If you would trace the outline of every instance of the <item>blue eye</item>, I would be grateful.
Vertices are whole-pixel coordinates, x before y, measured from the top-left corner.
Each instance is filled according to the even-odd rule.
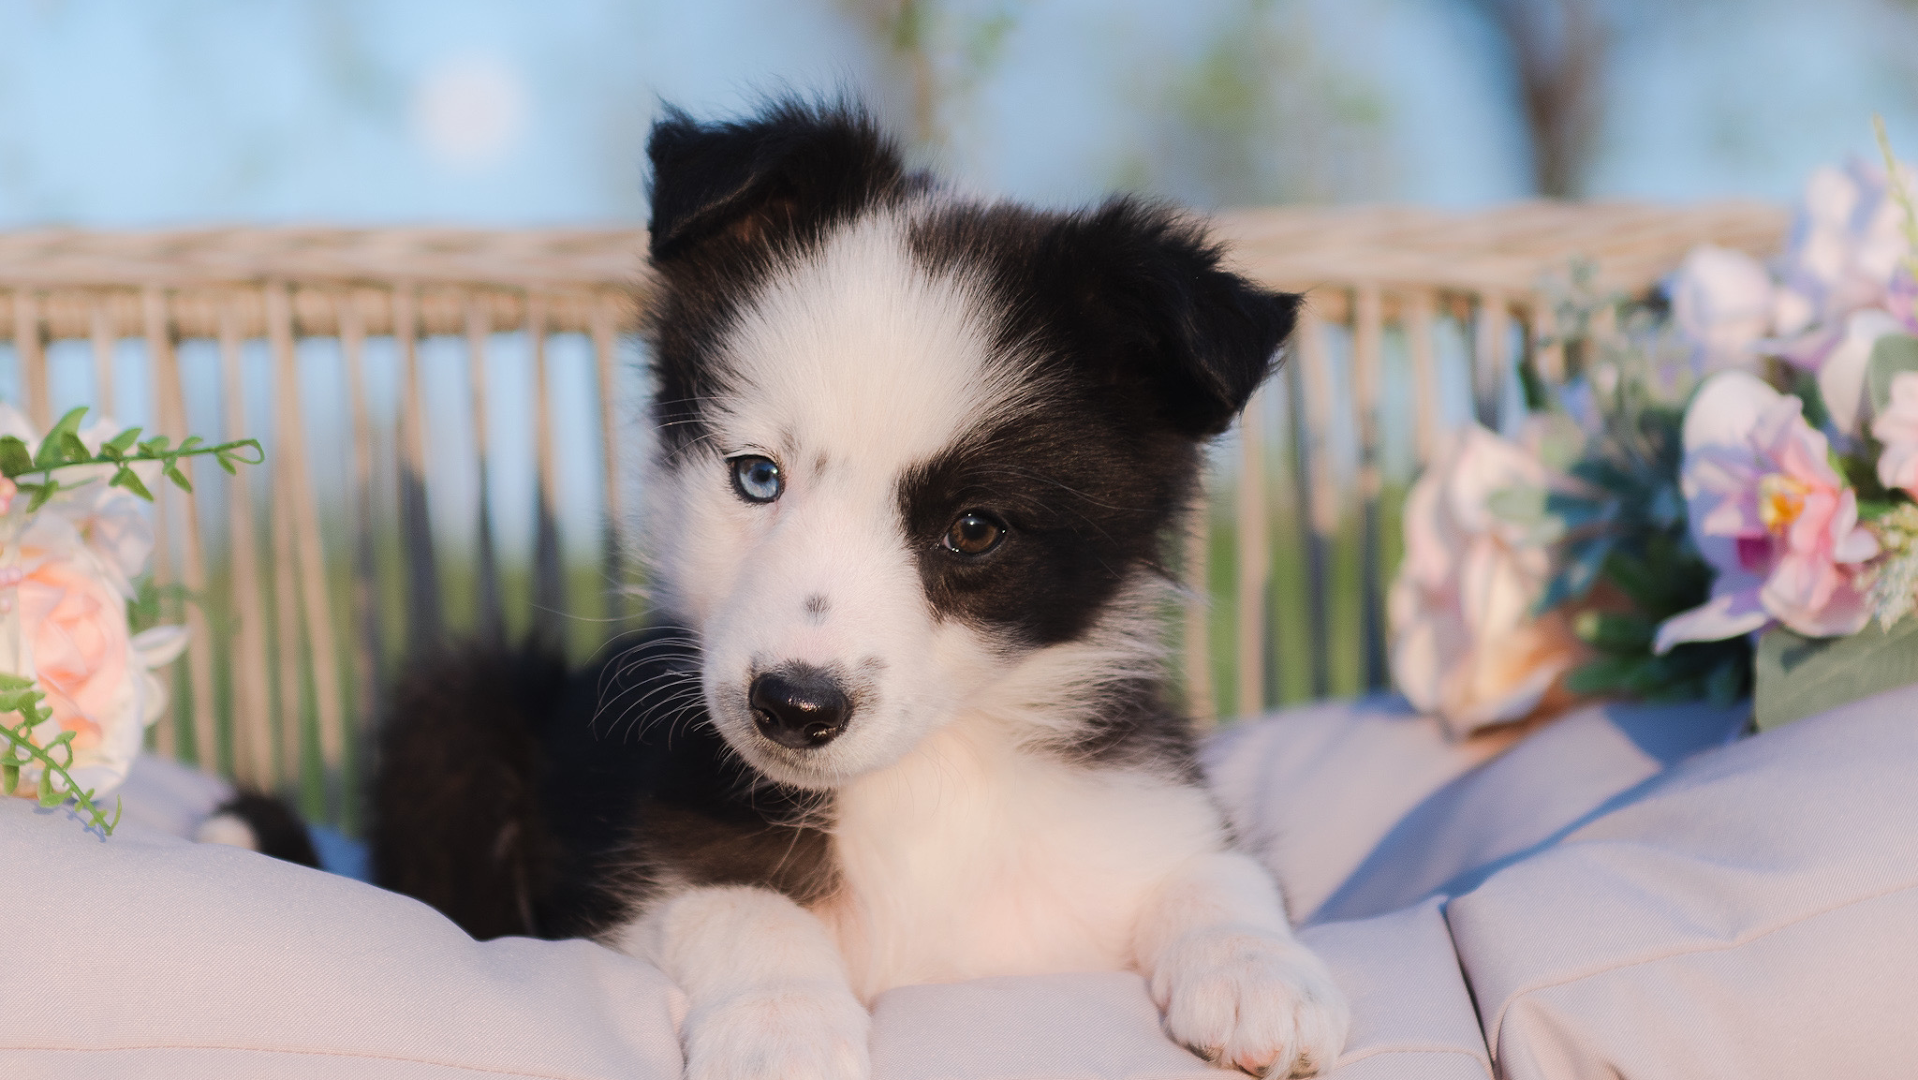
[[[777,499],[783,491],[783,480],[778,464],[764,456],[743,456],[730,459],[733,487],[740,497],[749,502],[758,504],[769,503]]]

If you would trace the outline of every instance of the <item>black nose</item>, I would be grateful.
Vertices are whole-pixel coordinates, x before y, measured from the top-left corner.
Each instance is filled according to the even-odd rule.
[[[756,676],[750,687],[749,704],[759,731],[769,739],[789,748],[808,749],[825,745],[841,733],[850,714],[849,701],[835,678],[822,670],[806,666],[794,666]]]

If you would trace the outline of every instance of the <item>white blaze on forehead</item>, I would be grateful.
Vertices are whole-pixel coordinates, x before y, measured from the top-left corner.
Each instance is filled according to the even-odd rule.
[[[882,465],[895,470],[931,457],[1011,394],[1021,380],[1006,364],[989,364],[991,332],[983,290],[957,274],[931,275],[908,250],[904,218],[888,215],[862,220],[833,237],[808,258],[780,270],[744,310],[728,336],[721,364],[729,384],[713,414],[722,449],[732,453],[747,446],[827,456],[866,469]],[[802,458],[787,465],[803,470],[813,463]]]

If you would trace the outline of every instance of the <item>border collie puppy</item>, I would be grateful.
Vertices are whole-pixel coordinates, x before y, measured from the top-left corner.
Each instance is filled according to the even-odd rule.
[[[905,169],[899,152],[857,108],[781,101],[740,122],[701,124],[674,110],[652,130],[651,455],[641,518],[654,600],[669,620],[597,668],[571,675],[539,655],[452,654],[417,667],[400,687],[376,785],[375,876],[439,906],[476,935],[588,936],[660,966],[690,998],[683,1034],[690,1077],[849,1080],[867,1076],[868,1001],[901,984],[1023,973],[1133,969],[1145,974],[1172,1036],[1215,1060],[1271,1076],[1311,1075],[1342,1049],[1348,1011],[1323,965],[1293,938],[1275,882],[1233,842],[1196,769],[1188,722],[1168,697],[1159,629],[1173,589],[1163,556],[1186,523],[1206,441],[1226,429],[1271,368],[1299,303],[1222,269],[1220,250],[1189,217],[1125,198],[1072,214],[962,198]]]

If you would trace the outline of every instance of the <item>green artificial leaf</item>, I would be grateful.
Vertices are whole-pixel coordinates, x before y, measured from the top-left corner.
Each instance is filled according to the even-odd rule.
[[[50,476],[44,483],[34,484],[18,484],[19,490],[30,492],[31,497],[28,507],[28,513],[36,512],[48,502],[62,488],[59,480]]]
[[[1541,614],[1567,601],[1584,597],[1597,579],[1615,542],[1613,537],[1606,535],[1585,538],[1567,546],[1565,553],[1565,561],[1533,609],[1535,614]]]
[[[1543,412],[1550,406],[1550,397],[1546,383],[1531,356],[1527,355],[1516,365],[1526,410],[1533,413]]]
[[[1714,705],[1722,708],[1729,706],[1744,696],[1746,686],[1749,676],[1749,664],[1739,660],[1726,660],[1715,666],[1706,679],[1707,696]]]
[[[121,487],[147,501],[152,502],[154,497],[132,468],[122,465],[116,472],[111,482],[111,486]]]
[[[102,449],[107,455],[116,459],[126,454],[135,445],[142,430],[138,427],[133,427],[125,430],[104,443]]]
[[[1826,639],[1807,638],[1783,627],[1774,627],[1761,636],[1754,660],[1756,725],[1763,731],[1879,692],[1918,682],[1918,618],[1905,618],[1886,631],[1874,622],[1852,636]]]
[[[1867,388],[1873,414],[1882,414],[1889,404],[1891,383],[1897,374],[1907,371],[1918,371],[1918,337],[1902,334],[1889,334],[1879,338],[1874,345],[1867,367]]]
[[[15,435],[0,436],[0,472],[10,479],[34,470],[33,457],[25,442]]]
[[[1823,398],[1821,389],[1814,373],[1794,367],[1790,369],[1792,376],[1791,393],[1801,400],[1803,407],[1803,415],[1807,423],[1815,429],[1824,429],[1831,421],[1829,410]]]
[[[39,783],[38,796],[39,805],[44,808],[57,806],[65,801],[66,795],[57,788],[52,770],[44,770],[41,775]]]
[[[264,463],[265,457],[263,448],[257,439],[248,438],[223,444],[221,450],[239,464],[259,465]],[[250,459],[239,454],[240,450],[251,450],[253,455]]]
[[[180,469],[174,464],[169,461],[164,470],[164,475],[178,487],[190,494],[193,490],[191,483]]]
[[[1574,631],[1579,638],[1605,653],[1642,655],[1647,654],[1654,638],[1656,627],[1647,617],[1637,614],[1614,614],[1587,610],[1579,615],[1574,624]]]
[[[1566,675],[1564,685],[1571,693],[1583,695],[1599,695],[1619,692],[1628,688],[1647,661],[1644,657],[1604,656],[1580,666]]]
[[[144,454],[151,457],[157,457],[163,454],[170,444],[170,440],[167,436],[159,435],[138,444],[139,450]]]
[[[35,681],[29,678],[6,672],[0,672],[0,690],[12,690],[31,689],[35,687]]]
[[[88,456],[82,443],[78,443],[77,436],[78,427],[87,410],[85,406],[69,410],[47,433],[34,459],[35,467],[45,468],[60,464],[68,460],[71,447],[66,437],[75,435],[75,443],[81,446],[81,458]]]
[[[79,461],[88,461],[93,457],[92,453],[78,435],[72,432],[62,432],[60,438],[63,459],[70,462]]]
[[[1545,518],[1549,492],[1541,487],[1518,486],[1496,490],[1486,500],[1487,509],[1495,516],[1509,523],[1527,526],[1534,526]]]
[[[215,452],[216,460],[222,469],[229,475],[237,475],[237,468],[228,451],[221,450]]]
[[[1857,501],[1857,512],[1860,522],[1872,522],[1884,517],[1906,504],[1902,501],[1891,499],[1861,499]]]

